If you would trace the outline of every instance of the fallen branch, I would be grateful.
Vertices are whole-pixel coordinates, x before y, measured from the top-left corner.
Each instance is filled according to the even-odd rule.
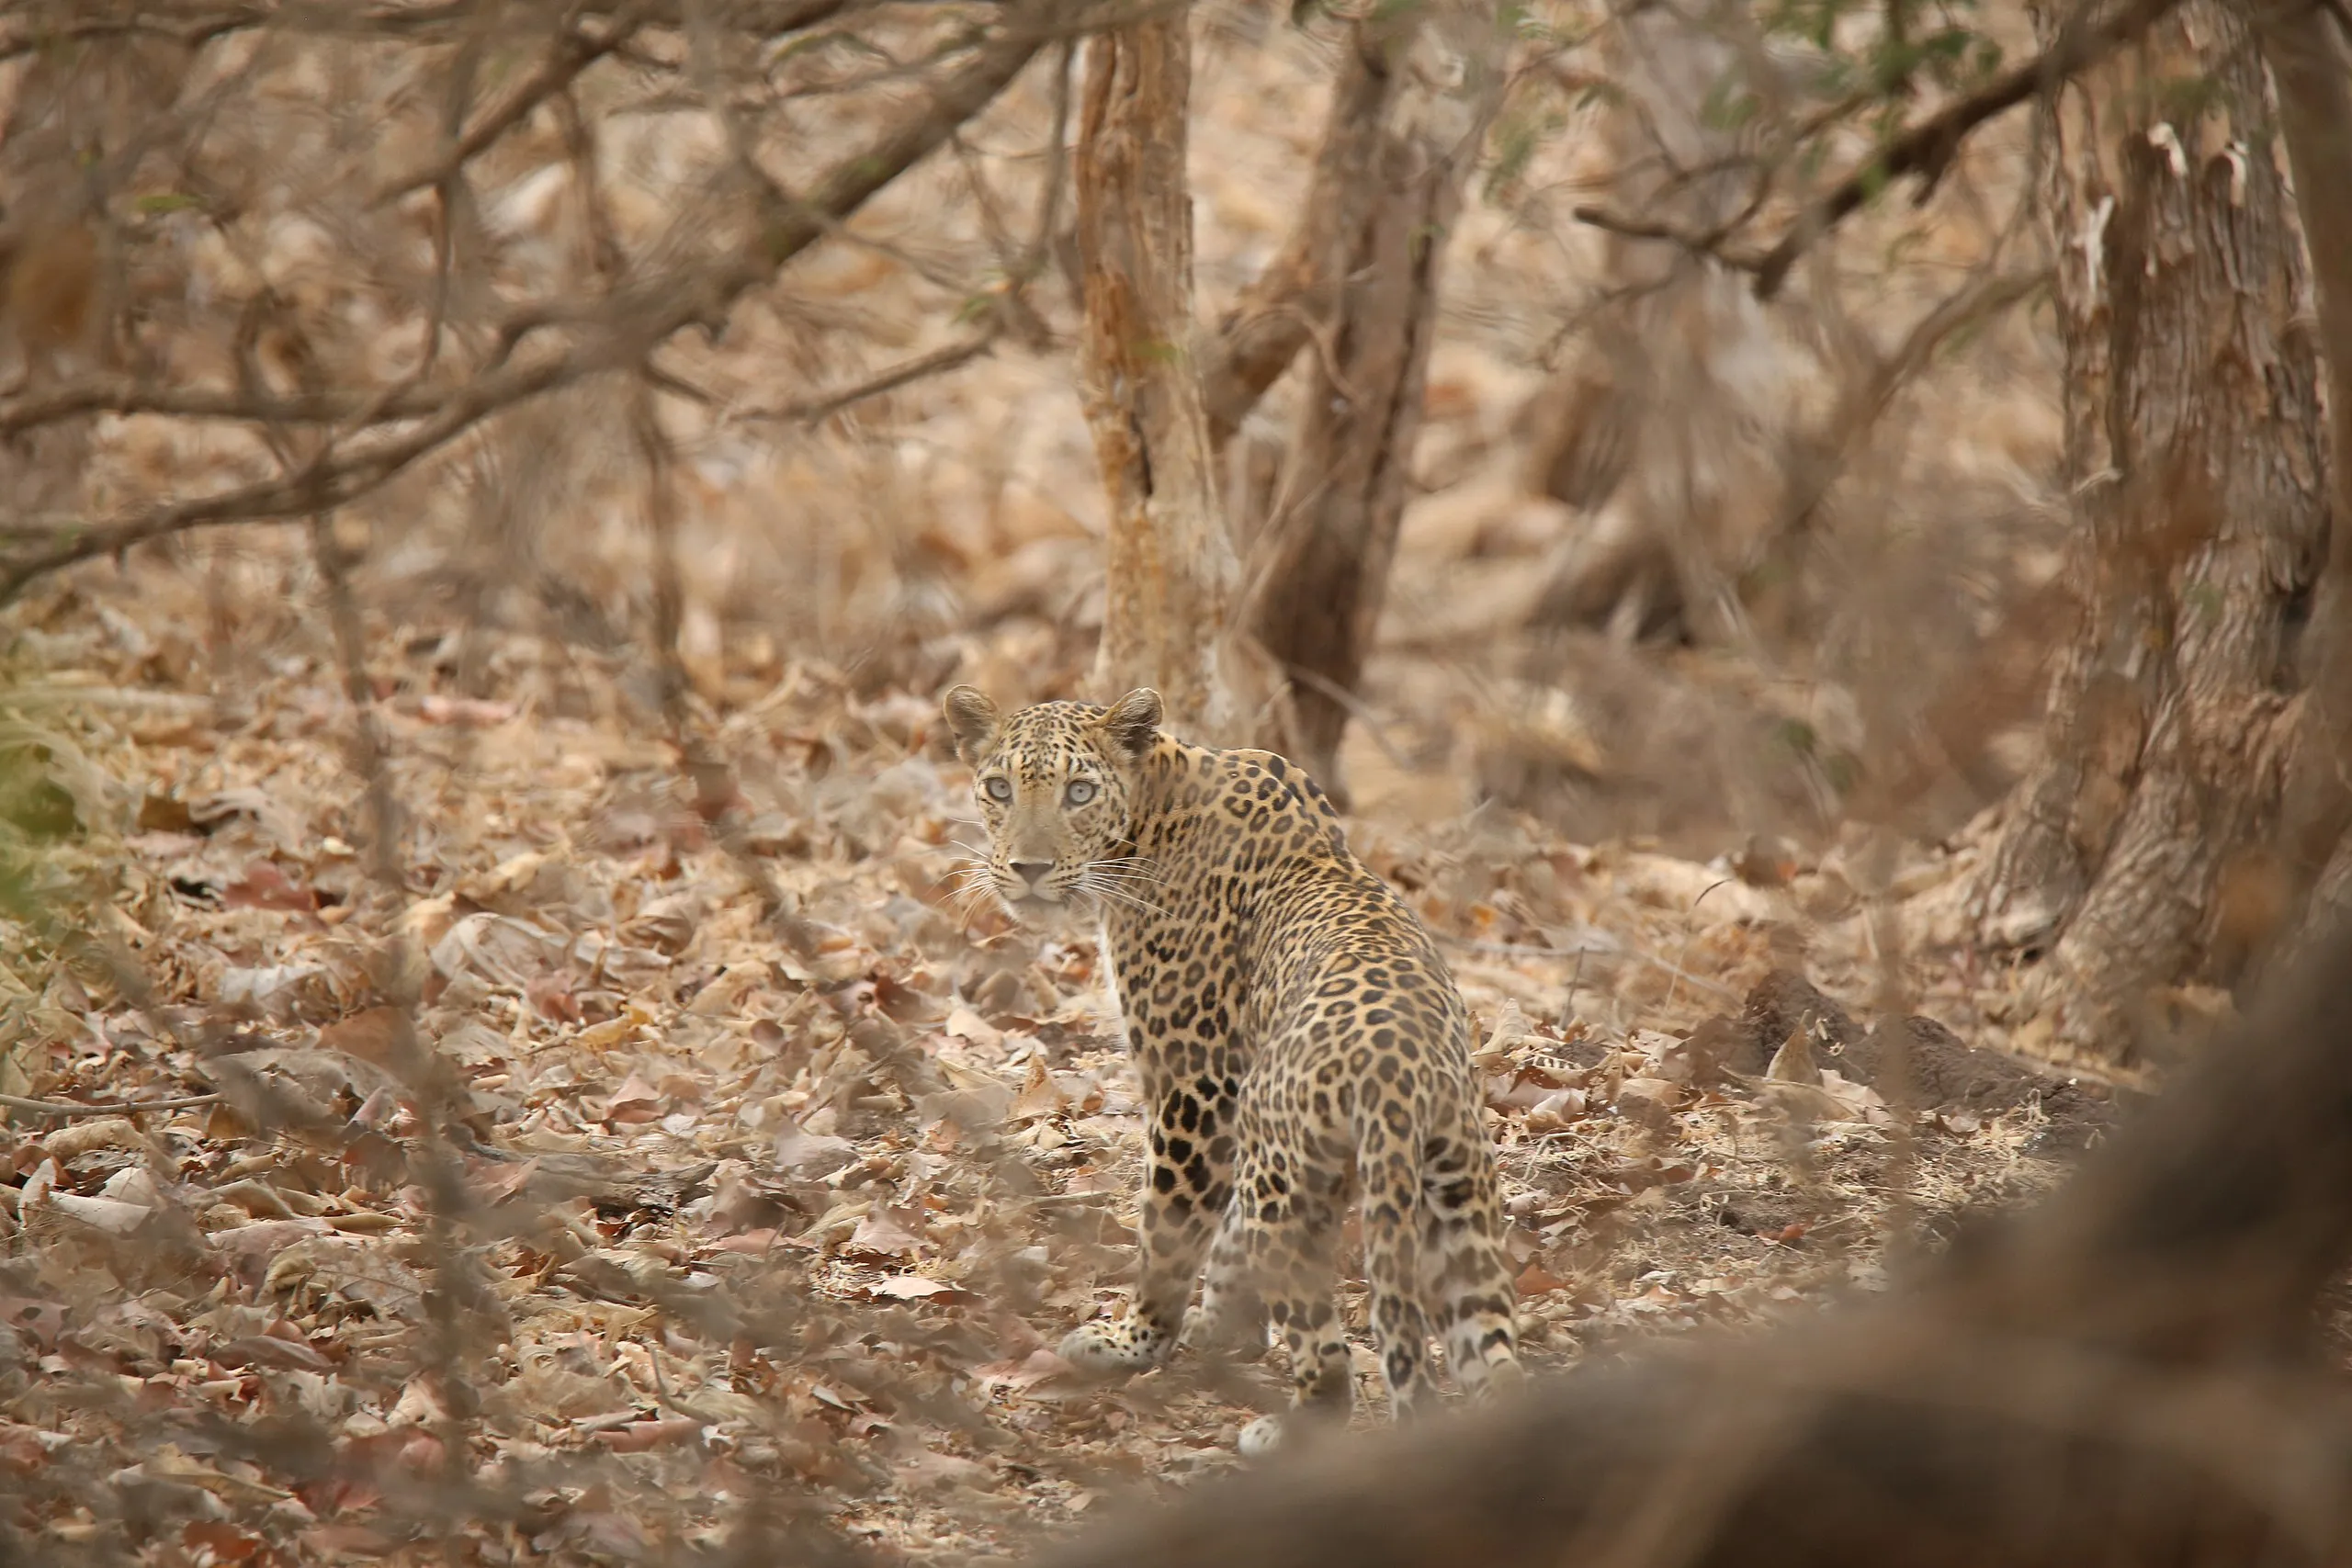
[[[1904,1290],[1759,1337],[1719,1340],[1571,1374],[1490,1411],[1367,1441],[1335,1438],[1045,1554],[1051,1568],[1169,1568],[1210,1562],[1226,1568],[1441,1568],[1447,1564],[1858,1568],[1883,1563],[2194,1564],[2338,1562],[2352,1550],[2352,1405],[2343,1376],[2308,1353],[2317,1293],[2352,1258],[2352,1053],[2344,1050],[2343,1020],[2352,1013],[2352,944],[2340,929],[2320,943],[2290,988],[2087,1157],[2074,1182],[2021,1221],[1986,1223]]]
[[[0,1108],[56,1118],[74,1118],[119,1115],[124,1116],[204,1107],[222,1102],[225,1097],[218,1092],[102,1105],[49,1100],[0,1093]]]

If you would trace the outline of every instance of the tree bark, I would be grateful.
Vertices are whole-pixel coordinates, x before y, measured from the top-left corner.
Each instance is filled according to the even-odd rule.
[[[1075,172],[1084,310],[1080,361],[1082,400],[1110,505],[1105,617],[1094,682],[1105,700],[1133,686],[1157,686],[1171,728],[1207,744],[1231,744],[1245,739],[1232,637],[1239,567],[1220,503],[1195,355],[1192,219],[1186,165],[1191,45],[1187,13],[1175,8],[1098,35],[1089,42]]]
[[[2288,152],[2312,272],[2322,361],[2328,374],[2332,516],[2352,521],[2352,43],[2338,15],[2316,0],[2253,0],[2248,8],[2277,91],[2280,133]],[[2311,685],[2289,782],[2281,843],[2289,886],[2279,903],[2282,920],[2307,914],[2314,899],[2331,910],[2352,905],[2352,550],[2332,542],[2313,617]]]
[[[2068,478],[2083,514],[2069,571],[2084,617],[2052,677],[2041,761],[2012,796],[1979,889],[1981,930],[1994,944],[2049,953],[2033,997],[2066,1041],[2127,1055],[2126,1019],[2154,987],[2198,976],[2229,982],[2247,953],[2223,917],[2267,855],[2292,736],[2293,636],[2325,536],[2325,457],[2313,345],[2294,320],[2306,293],[2305,266],[2270,145],[2266,81],[2243,17],[2210,0],[2197,0],[2158,24],[2137,55],[2059,91],[2044,112],[2065,381]],[[2163,119],[2158,85],[2199,74],[2217,89],[2214,107],[2196,118]]]
[[[1204,358],[1202,378],[1212,441],[1221,447],[1229,441],[1259,400],[1335,313],[1350,247],[1347,237],[1362,229],[1373,200],[1396,83],[1385,52],[1370,24],[1359,21],[1350,26],[1317,159],[1297,223],[1280,251],[1222,318],[1216,341]]]
[[[1339,170],[1332,184],[1348,197],[1317,272],[1340,281],[1338,307],[1327,345],[1314,361],[1286,468],[1293,502],[1274,520],[1255,565],[1261,585],[1250,617],[1260,644],[1290,678],[1291,753],[1344,808],[1350,801],[1338,751],[1373,641],[1404,508],[1410,461],[1420,425],[1446,237],[1459,210],[1465,165],[1476,155],[1486,61],[1473,54],[1467,88],[1445,93],[1412,85],[1405,56],[1427,38],[1371,22],[1355,26],[1340,89],[1351,120],[1335,111],[1325,148],[1347,147],[1361,165]]]

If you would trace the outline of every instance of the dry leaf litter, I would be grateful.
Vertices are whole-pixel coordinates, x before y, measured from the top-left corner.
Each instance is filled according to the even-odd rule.
[[[1176,1365],[1119,1387],[1083,1386],[1048,1348],[1072,1322],[1117,1309],[1129,1279],[1140,1122],[1089,935],[1025,931],[946,891],[973,828],[933,694],[952,676],[1014,700],[1070,691],[1092,648],[1100,510],[1065,356],[1005,347],[975,367],[803,435],[675,405],[691,719],[733,793],[698,796],[640,645],[455,607],[439,571],[475,515],[423,477],[344,514],[364,543],[368,680],[402,825],[396,892],[371,880],[366,783],[310,557],[291,535],[222,536],[43,584],[13,608],[2,746],[36,769],[74,832],[38,843],[36,917],[0,925],[0,1092],[94,1105],[219,1096],[212,1104],[69,1119],[12,1114],[0,1181],[0,1456],[14,1527],[60,1554],[150,1548],[173,1562],[645,1562],[809,1519],[912,1562],[1009,1551],[1122,1495],[1174,1488],[1228,1464],[1236,1428],[1278,1393],[1271,1369]],[[1532,1359],[1565,1365],[1650,1333],[1753,1322],[1878,1280],[1889,1225],[1931,1240],[1942,1217],[2045,1180],[2053,1123],[2040,1089],[1914,1111],[1839,1066],[1845,1013],[1750,1006],[1758,985],[1792,966],[1853,1002],[1881,984],[1851,843],[1761,873],[1623,844],[1587,846],[1465,797],[1460,657],[1501,622],[1555,518],[1507,492],[1511,418],[1567,286],[1555,239],[1482,197],[1455,239],[1459,288],[1431,390],[1430,495],[1415,503],[1374,697],[1426,742],[1408,758],[1356,735],[1357,848],[1440,931],[1476,1013]],[[1325,60],[1298,37],[1238,44],[1207,17],[1199,151],[1204,296],[1225,297],[1278,244],[1312,137]],[[875,246],[824,251],[790,276],[794,311],[756,312],[685,367],[724,394],[757,399],[764,363],[852,380],[860,364],[818,353],[804,316],[856,309],[865,327],[945,318],[918,261],[962,270],[972,250],[938,225],[953,173],[932,165],[858,219]],[[638,474],[617,460],[565,477],[542,552],[624,626],[646,575]],[[128,419],[102,430],[98,463],[127,493],[251,462],[250,450]],[[1930,919],[1905,961],[1916,1004],[1984,1044],[2003,987]],[[2047,455],[2050,422],[1965,418],[1959,461],[2011,472]],[[492,454],[616,418],[592,390],[502,423]],[[1032,79],[994,113],[983,159],[1041,134],[1050,94]],[[526,240],[552,206],[526,142],[498,214]],[[412,1022],[451,1081],[436,1129],[403,1046]],[[1923,855],[1888,886],[1928,902],[1952,865]],[[682,179],[656,159],[615,184],[642,204]],[[786,923],[764,916],[750,863],[784,894]]]

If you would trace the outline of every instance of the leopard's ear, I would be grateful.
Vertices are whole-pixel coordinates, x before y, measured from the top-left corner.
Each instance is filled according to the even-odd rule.
[[[1108,708],[1097,725],[1112,744],[1129,761],[1139,760],[1149,750],[1156,739],[1163,711],[1162,700],[1158,691],[1146,687],[1130,691]]]
[[[989,752],[1001,720],[998,708],[982,692],[968,684],[959,684],[945,694],[942,706],[958,757],[968,765],[977,766]]]

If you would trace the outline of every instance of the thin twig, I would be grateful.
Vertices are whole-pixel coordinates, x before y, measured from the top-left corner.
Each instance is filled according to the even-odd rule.
[[[99,524],[78,518],[17,519],[0,524],[0,533],[46,537],[0,557],[0,604],[49,571],[191,529],[232,523],[283,522],[334,509],[372,492],[421,458],[468,434],[492,413],[613,370],[639,367],[651,348],[689,325],[719,321],[741,296],[764,281],[940,144],[951,130],[991,102],[1045,46],[1101,19],[1072,0],[1041,0],[1033,12],[1016,12],[921,105],[824,174],[808,196],[771,215],[753,243],[736,252],[615,291],[601,310],[576,315],[580,339],[561,352],[503,362],[447,391],[411,428],[362,445],[323,449],[300,470]],[[508,351],[550,315],[545,310],[518,312],[499,333]]]
[[[1005,332],[1002,312],[992,312],[989,326],[967,339],[911,358],[854,385],[777,407],[755,407],[737,411],[739,419],[796,423],[811,427],[854,405],[961,366],[990,351]]]
[[[198,1108],[223,1102],[224,1095],[217,1092],[111,1104],[95,1104],[49,1100],[0,1093],[0,1106],[9,1110],[60,1118],[129,1115]]]

